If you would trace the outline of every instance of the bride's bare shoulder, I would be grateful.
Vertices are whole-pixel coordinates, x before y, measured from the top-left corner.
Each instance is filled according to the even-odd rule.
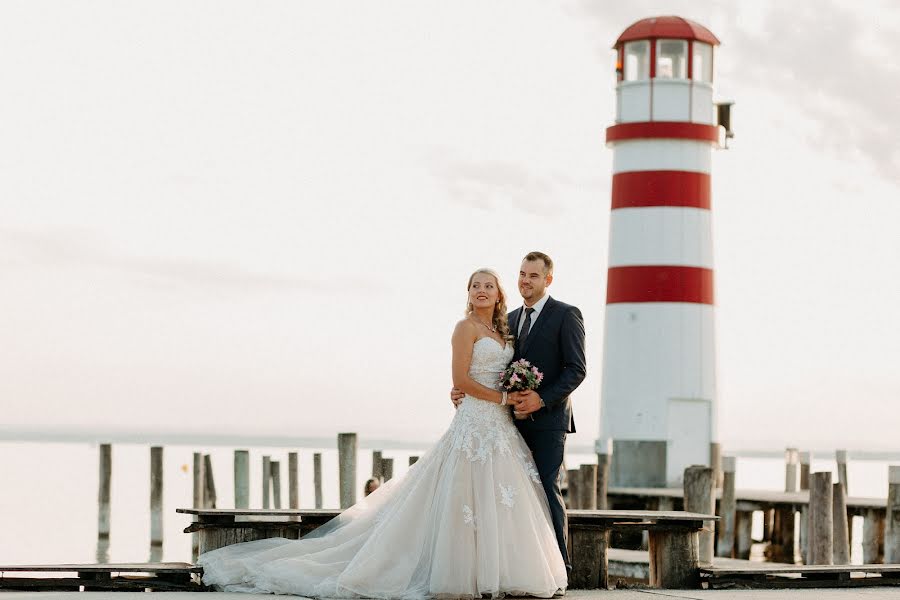
[[[463,318],[455,324],[453,335],[454,339],[465,337],[475,339],[477,332],[477,326],[470,318]]]

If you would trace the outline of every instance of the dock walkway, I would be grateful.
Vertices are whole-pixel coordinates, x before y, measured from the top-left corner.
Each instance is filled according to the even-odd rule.
[[[667,598],[673,598],[685,600],[778,600],[786,598],[793,600],[851,600],[861,598],[868,600],[897,600],[898,594],[896,588],[857,588],[853,589],[762,590],[654,590],[630,589],[603,591],[597,590],[571,591],[566,594],[565,599],[570,600],[663,600]],[[146,600],[146,594],[141,592],[0,592],[1,600]],[[189,592],[165,592],[164,600],[197,600],[197,594]],[[208,592],[203,596],[204,600],[235,600],[236,593]],[[272,600],[274,596],[266,594],[240,594],[240,600]]]

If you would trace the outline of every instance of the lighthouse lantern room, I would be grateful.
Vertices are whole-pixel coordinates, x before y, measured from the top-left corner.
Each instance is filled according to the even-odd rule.
[[[706,27],[679,17],[659,17],[641,20],[625,30],[613,46],[617,54],[616,124],[607,129],[607,142],[614,152],[601,404],[601,446],[612,440],[611,484],[615,486],[653,487],[679,484],[686,466],[710,463],[711,445],[716,439],[716,405],[712,242],[710,216],[711,152],[720,139],[713,102],[713,53],[719,41]]]

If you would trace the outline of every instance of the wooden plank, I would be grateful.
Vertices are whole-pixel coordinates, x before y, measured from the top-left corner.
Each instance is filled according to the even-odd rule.
[[[83,564],[77,563],[30,565],[0,565],[0,572],[81,572],[85,573],[96,572],[131,572],[164,573],[189,572],[196,573],[202,572],[202,567],[191,565],[190,563],[175,562],[171,563],[131,563]]]
[[[808,504],[809,493],[807,489],[795,492],[784,492],[768,490],[745,489],[735,491],[736,502],[755,503],[773,507],[779,504],[793,504],[799,507]],[[683,488],[646,488],[624,487],[609,487],[608,496],[631,497],[660,497],[679,498],[683,497]],[[886,498],[862,497],[848,497],[847,502],[848,508],[856,509],[875,508],[886,509]],[[745,508],[738,508],[738,510],[762,510],[758,507]],[[716,490],[716,498],[721,499],[721,490]]]
[[[201,516],[302,516],[306,515],[310,516],[323,515],[329,514],[335,516],[343,511],[336,509],[206,509],[184,508],[177,508],[175,512],[183,514],[189,514]]]
[[[670,521],[688,521],[719,520],[718,516],[709,514],[684,511],[657,511],[635,510],[586,510],[575,509],[567,511],[569,519],[596,520],[612,519],[627,520]]]
[[[719,576],[727,576],[762,573],[767,574],[782,574],[793,573],[797,574],[822,573],[895,573],[900,574],[900,564],[839,565],[773,565],[761,562],[754,562],[745,566],[739,567],[729,566],[725,567],[717,566],[704,566],[700,568],[701,573]]]

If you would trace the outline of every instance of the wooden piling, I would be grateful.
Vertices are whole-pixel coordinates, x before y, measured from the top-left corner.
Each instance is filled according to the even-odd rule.
[[[735,558],[746,560],[750,558],[751,549],[753,541],[752,538],[752,522],[753,513],[749,511],[741,511],[736,514],[736,543]]]
[[[249,499],[250,495],[249,484],[249,451],[245,450],[234,450],[234,506],[239,509],[244,508],[249,508]]]
[[[708,514],[715,514],[715,484],[713,468],[702,465],[693,465],[686,468],[684,472],[684,511]],[[700,563],[711,564],[713,557],[714,541],[714,522],[704,521],[704,530],[698,534],[698,558]]]
[[[596,446],[598,463],[597,464],[597,483],[596,487],[597,503],[597,508],[601,510],[608,510],[608,489],[610,473],[610,468],[612,456],[612,440],[606,440],[602,441],[598,441]]]
[[[262,509],[271,509],[270,491],[271,489],[271,456],[262,456]]]
[[[580,489],[580,469],[567,469],[567,476],[568,489],[567,494],[567,505],[569,509],[580,509],[581,492]]]
[[[99,478],[98,501],[98,540],[108,540],[110,535],[110,495],[111,485],[111,444],[101,444],[99,447]]]
[[[323,508],[322,481],[322,476],[321,453],[314,453],[313,458],[314,484],[314,505],[317,510]]]
[[[193,452],[193,495],[192,502],[193,508],[204,509],[205,475],[204,477],[205,465],[202,452]],[[192,557],[195,562],[198,555],[199,545],[199,536],[196,531],[191,534],[192,540]]]
[[[384,481],[389,481],[393,476],[394,458],[382,458],[382,472]]]
[[[161,547],[163,543],[163,447],[155,446],[150,448],[150,501],[151,523],[151,546]]]
[[[736,502],[735,489],[736,457],[725,456],[722,460],[723,483],[721,500],[719,504],[719,515],[721,519],[717,524],[718,532],[717,548],[716,556],[730,558],[734,557],[735,551],[736,527]]]
[[[710,445],[710,466],[713,470],[714,474],[714,485],[716,489],[721,489],[724,482],[724,474],[722,464],[722,455],[721,444],[717,442],[712,442]]]
[[[272,487],[273,509],[282,509],[281,498],[281,488],[280,465],[280,461],[271,460],[270,463]]]
[[[809,490],[809,480],[811,460],[812,458],[811,452],[799,452],[800,475],[799,480],[799,490]]]
[[[414,455],[410,455],[408,461],[408,465],[411,466],[415,464],[419,459],[419,456]]]
[[[290,452],[288,455],[288,472],[289,494],[289,509],[299,509],[299,482],[298,459],[298,452]]]
[[[214,480],[214,475],[212,467],[211,458],[210,454],[204,454],[204,504],[205,508],[216,508],[217,498]]]
[[[885,515],[878,509],[871,508],[866,510],[864,515],[862,549],[864,564],[878,564],[884,562]]]
[[[848,521],[845,488],[842,483],[838,482],[833,484],[833,558],[832,563],[836,565],[846,565],[850,564],[850,549],[848,527]]]
[[[339,472],[340,508],[345,509],[355,504],[356,500],[356,485],[358,441],[356,433],[338,433]]]
[[[838,481],[843,487],[845,496],[847,496],[849,492],[848,477],[848,454],[847,450],[836,450],[835,453],[838,477]]]
[[[889,466],[889,482],[885,525],[884,562],[889,564],[900,563],[900,466]]]
[[[372,478],[376,478],[380,480],[380,481],[384,481],[383,470],[383,454],[381,450],[373,450],[372,455]]]
[[[815,472],[810,474],[809,526],[808,530],[809,538],[807,552],[807,564],[814,565],[831,565],[833,561],[833,495],[832,476],[831,472]]]
[[[584,509],[593,510],[597,509],[597,464],[582,464],[579,470],[580,482],[580,508]]]
[[[796,492],[799,488],[799,451],[795,448],[787,448],[785,452],[785,492]]]

